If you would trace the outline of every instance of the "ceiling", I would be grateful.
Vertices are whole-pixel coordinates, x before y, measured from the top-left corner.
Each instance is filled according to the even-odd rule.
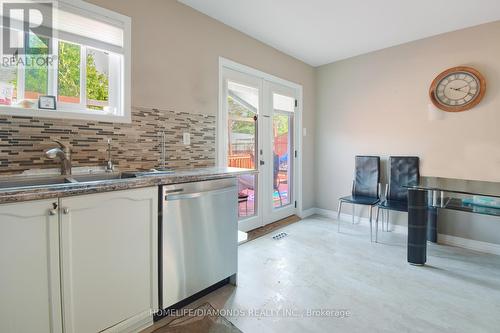
[[[498,20],[500,20],[500,0],[317,0],[177,0],[256,39],[313,66],[317,66],[396,45],[443,33]],[[463,47],[467,46],[466,40]]]

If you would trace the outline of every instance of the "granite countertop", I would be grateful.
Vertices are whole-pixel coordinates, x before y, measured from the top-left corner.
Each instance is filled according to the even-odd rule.
[[[0,189],[0,204],[25,201],[55,198],[96,193],[163,185],[193,182],[226,178],[233,177],[244,174],[257,173],[255,170],[225,167],[209,167],[211,168],[187,169],[180,169],[170,173],[148,174],[133,178],[112,179],[89,182],[82,182],[57,184],[32,187],[9,188]]]

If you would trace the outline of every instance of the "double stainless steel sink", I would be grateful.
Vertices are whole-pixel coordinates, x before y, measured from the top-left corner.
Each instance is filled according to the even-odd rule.
[[[158,176],[171,174],[175,171],[171,169],[153,169],[146,171],[124,172],[116,172],[106,173],[102,172],[98,173],[84,173],[62,176],[28,176],[18,175],[10,177],[4,177],[0,178],[0,190],[25,188],[50,187],[55,186],[86,183],[99,182],[114,180],[127,179],[148,176]]]
[[[66,176],[48,176],[43,177],[37,176],[27,176],[23,177],[19,176],[15,176],[8,179],[0,180],[0,189],[19,188],[29,188],[53,186],[68,184],[86,183],[131,178],[135,178],[137,176],[133,173],[104,173],[100,174],[86,174]]]
[[[120,179],[135,178],[137,174],[131,173],[114,173],[106,174],[102,173],[104,174],[98,174],[78,175],[74,175],[68,178],[69,179],[73,182],[81,183],[84,182],[90,182],[103,181]]]

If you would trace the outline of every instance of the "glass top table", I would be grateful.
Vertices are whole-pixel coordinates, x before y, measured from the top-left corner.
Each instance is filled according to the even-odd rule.
[[[426,261],[426,246],[427,240],[437,242],[437,209],[441,208],[494,216],[500,216],[500,182],[493,182],[435,177],[425,177],[421,176],[417,184],[405,186],[408,188],[408,241],[407,245],[408,249],[407,256],[409,263],[415,265],[423,265]]]
[[[421,176],[418,184],[405,187],[424,190],[432,190],[437,191],[458,193],[462,194],[475,195],[500,198],[500,182],[493,182],[470,180],[436,177],[425,177]]]

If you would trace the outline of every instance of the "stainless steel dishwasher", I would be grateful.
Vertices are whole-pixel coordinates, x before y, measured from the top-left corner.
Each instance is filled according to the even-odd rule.
[[[163,186],[161,191],[162,201],[160,219],[160,286],[161,308],[165,309],[219,282],[231,277],[235,278],[237,271],[237,225],[238,221],[237,182],[235,178]]]

